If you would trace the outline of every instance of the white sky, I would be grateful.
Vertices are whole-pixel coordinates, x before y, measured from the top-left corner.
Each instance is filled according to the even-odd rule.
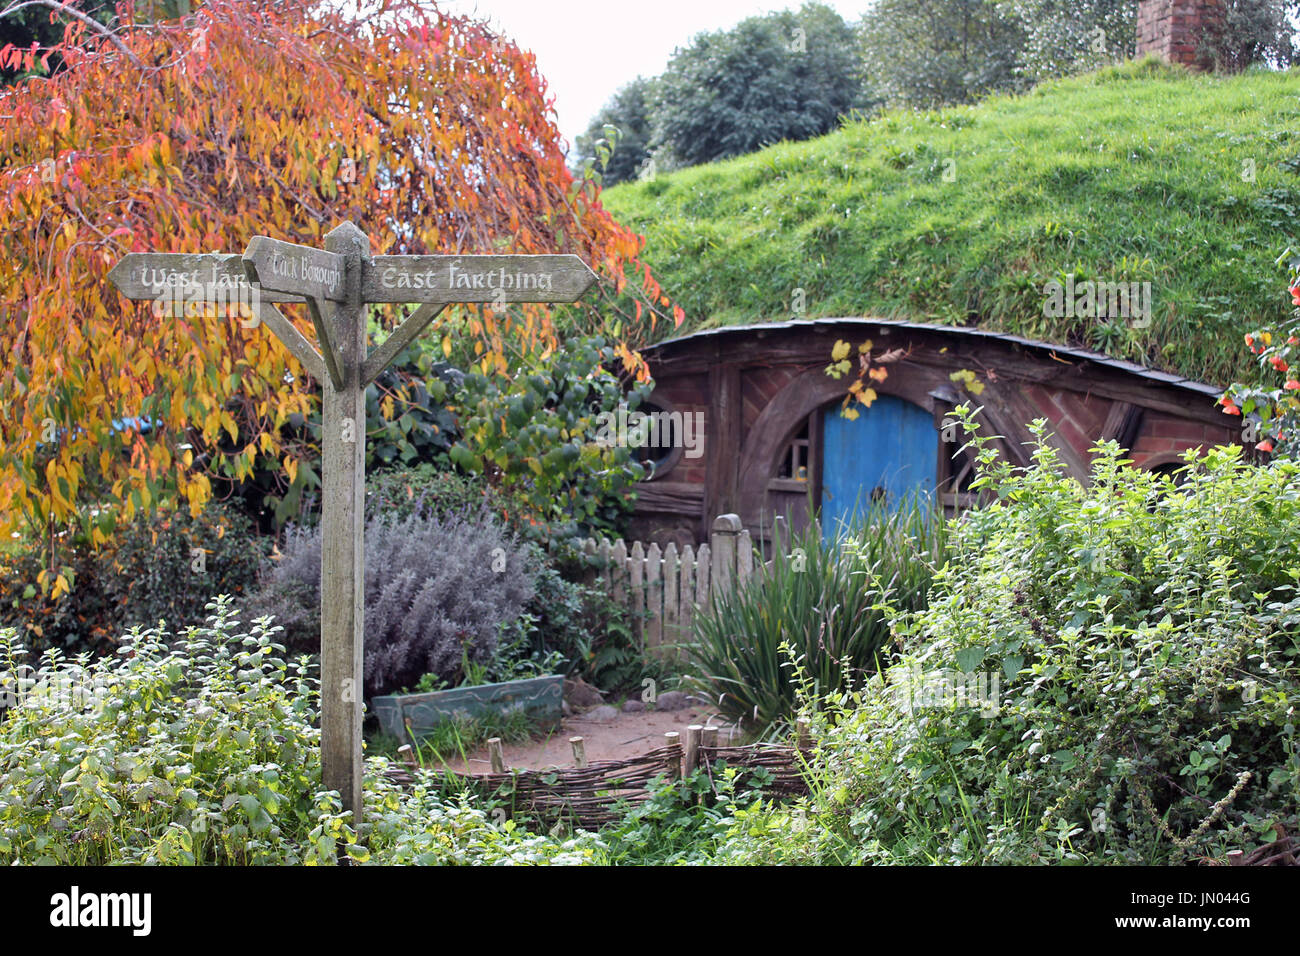
[[[535,53],[539,72],[548,83],[548,95],[554,96],[559,128],[571,148],[576,137],[618,88],[639,75],[654,76],[662,72],[674,50],[699,33],[731,27],[748,16],[802,6],[802,0],[661,0],[651,3],[630,3],[625,0],[443,0],[437,5],[447,13],[474,14],[513,39],[521,48]],[[847,21],[857,20],[872,0],[824,0]]]

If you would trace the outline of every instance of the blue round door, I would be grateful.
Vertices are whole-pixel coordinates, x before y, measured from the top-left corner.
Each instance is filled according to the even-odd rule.
[[[822,417],[821,525],[823,537],[831,540],[874,502],[893,507],[917,492],[933,492],[938,460],[938,437],[931,413],[903,399],[888,395],[878,397],[869,408],[859,407],[860,416],[854,421],[841,416],[838,404],[827,408]]]

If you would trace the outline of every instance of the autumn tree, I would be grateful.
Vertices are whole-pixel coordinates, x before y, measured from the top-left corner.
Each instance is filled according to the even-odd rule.
[[[563,327],[590,333],[609,320],[621,330],[624,362],[653,323],[679,315],[638,257],[643,242],[602,209],[597,183],[575,179],[565,166],[553,110],[533,58],[483,24],[409,0],[380,0],[357,9],[309,0],[281,0],[273,4],[215,0],[174,21],[139,24],[125,4],[111,33],[74,22],[54,48],[67,67],[48,78],[31,78],[0,92],[0,532],[21,531],[56,543],[65,532],[99,545],[112,535],[115,522],[161,505],[201,509],[217,477],[247,477],[260,459],[278,461],[290,482],[309,447],[286,438],[286,422],[312,411],[319,390],[268,331],[232,312],[162,318],[119,297],[104,275],[127,251],[241,252],[256,233],[317,246],[338,222],[351,219],[372,237],[374,254],[567,252],[582,256],[601,276],[599,293],[563,313]],[[561,343],[559,314],[541,307],[494,309],[446,309],[429,334],[446,347],[468,339],[481,372],[506,374],[515,356],[555,349]],[[44,51],[9,47],[0,52],[0,69],[35,71]],[[394,328],[401,310],[387,308],[376,315],[382,328]],[[310,336],[310,317],[284,305],[289,318]],[[221,450],[197,468],[195,447]]]

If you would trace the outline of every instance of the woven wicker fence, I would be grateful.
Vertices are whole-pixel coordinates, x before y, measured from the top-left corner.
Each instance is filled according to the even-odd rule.
[[[484,799],[492,798],[503,802],[512,818],[526,818],[548,826],[560,823],[595,831],[618,820],[629,805],[647,800],[654,779],[674,780],[697,769],[705,770],[716,789],[720,782],[722,765],[737,769],[736,785],[758,789],[772,797],[795,797],[809,792],[803,771],[812,744],[801,727],[799,747],[767,744],[716,747],[716,729],[694,726],[688,728],[686,746],[681,744],[678,733],[668,733],[666,746],[631,758],[589,763],[578,757],[581,766],[540,770],[498,770],[485,774],[461,774],[450,771],[431,771],[432,778],[452,790],[466,790]],[[416,784],[414,768],[395,765],[389,771],[393,779],[407,787]],[[573,738],[576,756],[581,754],[581,738]],[[414,759],[409,748],[401,748],[410,764]]]

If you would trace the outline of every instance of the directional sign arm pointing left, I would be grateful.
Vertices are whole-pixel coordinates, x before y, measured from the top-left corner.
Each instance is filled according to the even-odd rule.
[[[251,240],[242,258],[250,279],[259,283],[262,288],[316,299],[343,302],[348,301],[347,261],[344,256],[307,246],[282,241],[263,236],[254,236]]]

